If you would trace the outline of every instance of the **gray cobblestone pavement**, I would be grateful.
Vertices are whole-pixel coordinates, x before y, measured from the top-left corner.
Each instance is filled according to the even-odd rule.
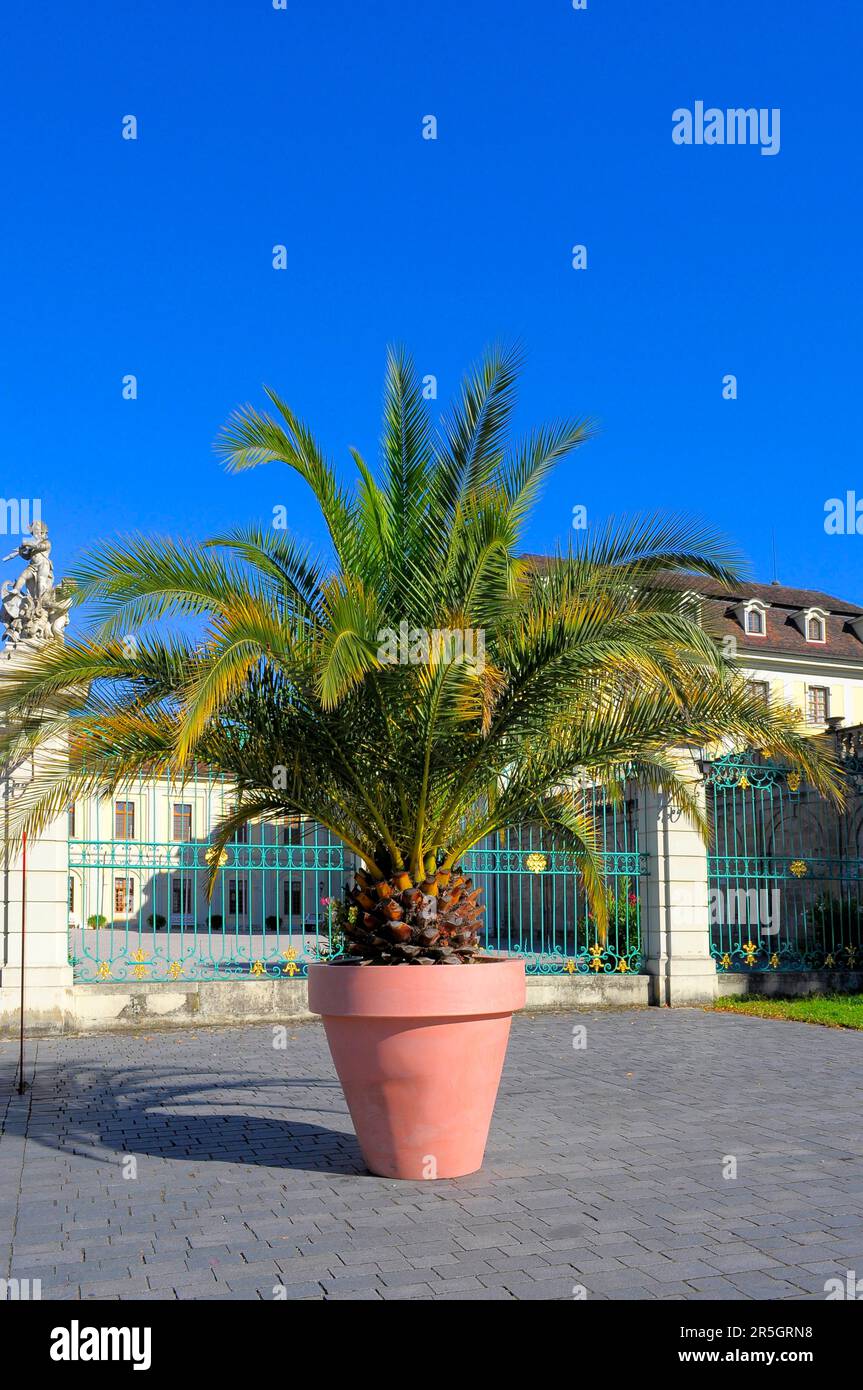
[[[825,1280],[863,1267],[863,1034],[690,1009],[517,1017],[484,1169],[466,1179],[423,1184],[378,1179],[365,1174],[319,1024],[293,1025],[280,1051],[268,1026],[43,1040],[28,1047],[33,1086],[22,1099],[11,1093],[17,1050],[0,1042],[0,1275],[41,1280],[43,1299],[345,1299],[492,1300],[637,1299],[823,1299]],[[587,1027],[586,1049],[571,1046],[574,1024]]]

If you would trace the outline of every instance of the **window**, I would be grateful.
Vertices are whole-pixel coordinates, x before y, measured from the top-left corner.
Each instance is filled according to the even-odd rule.
[[[176,876],[172,877],[172,915],[189,917],[192,913],[192,882],[189,877]]]
[[[130,878],[114,878],[114,904],[115,912],[121,914],[128,914],[134,912],[134,880]]]
[[[76,838],[76,810],[75,803],[70,803],[68,807],[68,834],[69,838]]]
[[[237,828],[234,838],[234,842],[238,844],[245,845],[249,843],[249,824],[245,823]]]
[[[764,635],[765,629],[765,619],[763,611],[758,608],[752,608],[746,611],[746,632],[750,635]]]
[[[762,680],[749,680],[746,684],[748,694],[752,697],[760,700],[765,704],[769,702],[770,691],[769,682]]]
[[[829,716],[829,691],[827,687],[810,686],[807,690],[806,718],[808,723],[817,724],[825,724]]]
[[[192,804],[175,804],[173,808],[173,841],[189,842],[192,840]]]
[[[243,916],[247,914],[248,884],[245,879],[231,878],[229,882],[229,914]]]
[[[70,875],[68,879],[68,908],[70,912],[73,912],[75,907],[75,884],[74,877]]]
[[[807,641],[824,642],[825,638],[825,629],[824,620],[817,616],[810,616],[807,621],[806,630]]]
[[[287,845],[297,844],[302,842],[302,818],[298,816],[289,816],[285,818],[283,825],[283,842]]]
[[[300,881],[285,881],[283,887],[283,911],[285,916],[299,916],[302,912],[302,890]]]
[[[114,837],[118,840],[129,840],[135,838],[135,803],[131,801],[116,801],[115,806],[115,826]]]

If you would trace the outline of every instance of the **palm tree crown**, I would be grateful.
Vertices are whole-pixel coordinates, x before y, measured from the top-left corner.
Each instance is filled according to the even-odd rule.
[[[271,390],[272,415],[245,406],[225,426],[216,447],[233,472],[277,460],[296,471],[314,492],[328,533],[329,553],[318,559],[282,531],[251,526],[203,542],[131,537],[98,549],[77,569],[77,598],[93,610],[90,632],[10,665],[1,680],[7,726],[0,752],[14,761],[42,745],[44,772],[22,806],[22,824],[37,831],[84,789],[107,791],[140,771],[182,771],[203,760],[237,785],[237,808],[219,827],[223,844],[251,817],[304,816],[325,825],[365,862],[362,892],[393,881],[434,894],[470,847],[495,830],[533,820],[553,825],[578,848],[588,891],[602,915],[601,871],[584,787],[600,785],[614,796],[622,768],[701,815],[672,749],[727,740],[784,754],[824,791],[836,793],[832,764],[798,730],[796,712],[755,699],[676,588],[660,581],[669,570],[733,581],[736,558],[709,530],[683,518],[648,517],[584,534],[541,573],[521,552],[523,527],[545,478],[594,433],[589,419],[564,420],[510,440],[518,356],[494,350],[465,378],[457,403],[436,427],[408,356],[392,351],[387,360],[380,459],[374,469],[354,450],[355,487],[345,487],[302,420]],[[203,630],[197,639],[166,627],[166,620],[192,617]]]

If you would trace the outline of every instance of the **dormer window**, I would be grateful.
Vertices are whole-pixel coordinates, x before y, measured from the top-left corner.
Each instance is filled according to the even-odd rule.
[[[700,623],[702,614],[702,597],[696,590],[687,590],[682,592],[680,599],[680,611],[682,616],[688,620]]]
[[[750,598],[736,605],[733,611],[747,636],[762,638],[766,637],[767,631],[766,616],[768,605],[758,598]]]
[[[826,639],[828,612],[815,606],[792,613],[791,618],[797,628],[805,638],[807,642],[824,644]]]

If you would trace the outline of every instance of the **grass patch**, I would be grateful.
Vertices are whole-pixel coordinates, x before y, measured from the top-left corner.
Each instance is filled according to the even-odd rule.
[[[760,1017],[807,1022],[829,1027],[863,1030],[863,994],[831,994],[804,998],[782,998],[761,996],[733,997],[721,997],[715,1001],[714,1008],[720,1011],[748,1014]]]

